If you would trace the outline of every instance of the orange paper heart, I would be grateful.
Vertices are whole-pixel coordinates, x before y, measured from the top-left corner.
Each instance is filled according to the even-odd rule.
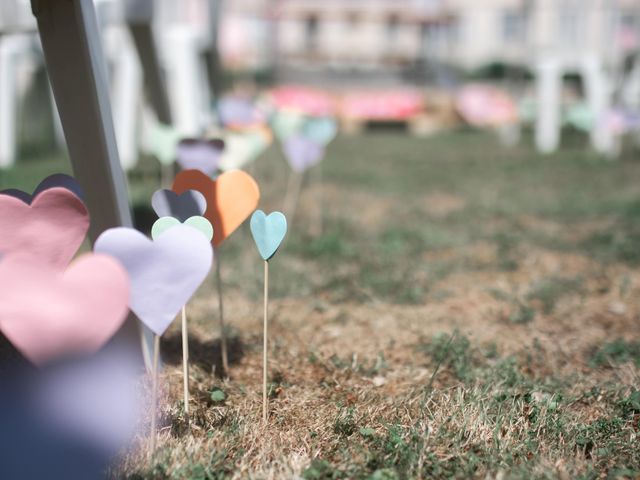
[[[252,214],[257,207],[260,195],[258,185],[250,175],[240,170],[233,170],[223,173],[214,181],[199,170],[184,170],[177,174],[173,184],[173,191],[180,194],[187,190],[197,190],[205,196],[207,203],[207,208],[204,215],[211,223],[214,229],[214,234],[212,242],[214,246],[218,246]]]

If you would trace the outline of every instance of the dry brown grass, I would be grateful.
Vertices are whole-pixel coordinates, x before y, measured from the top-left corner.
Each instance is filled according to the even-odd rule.
[[[271,301],[269,367],[272,391],[268,425],[261,423],[261,269],[246,231],[236,233],[222,252],[225,304],[233,340],[231,378],[220,378],[216,299],[212,283],[205,285],[189,306],[191,355],[191,426],[183,421],[180,339],[176,325],[166,334],[162,346],[167,365],[162,374],[162,425],[157,456],[149,463],[144,435],[113,473],[130,478],[434,478],[580,478],[631,477],[640,474],[640,450],[637,446],[640,412],[625,402],[640,385],[639,360],[631,350],[640,337],[640,273],[633,261],[599,256],[611,246],[583,248],[583,242],[604,231],[623,230],[615,213],[573,214],[567,227],[566,211],[547,215],[516,195],[516,210],[504,214],[502,197],[477,191],[480,180],[462,177],[470,167],[456,156],[459,167],[426,184],[386,193],[372,180],[338,178],[350,168],[364,170],[365,160],[348,166],[329,162],[328,185],[325,191],[326,233],[316,241],[305,235],[315,207],[311,193],[304,197],[291,239],[272,263],[274,297]],[[605,203],[636,196],[640,166],[624,164],[604,173],[622,182],[618,191],[599,192],[602,198],[587,207],[597,211]],[[278,207],[279,182],[262,171],[267,209]],[[593,357],[616,338],[631,352],[627,357],[616,354]],[[484,178],[487,188],[501,188],[500,177],[490,170]],[[544,188],[560,202],[568,193],[552,183]],[[386,152],[379,152],[380,182],[387,181]],[[214,389],[225,391],[225,402],[213,403],[209,393]],[[422,175],[419,163],[405,165],[407,176]],[[492,168],[512,172],[512,165],[499,158]],[[584,165],[574,160],[568,178],[579,174]],[[353,140],[335,146],[347,158]],[[402,293],[420,287],[407,301],[400,301]],[[577,179],[574,190],[584,188]],[[557,168],[544,162],[540,168]]]

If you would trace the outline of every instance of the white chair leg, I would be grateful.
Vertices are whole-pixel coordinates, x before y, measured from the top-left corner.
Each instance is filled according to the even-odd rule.
[[[560,67],[557,61],[549,58],[548,60],[540,61],[537,66],[537,78],[536,82],[537,92],[537,115],[535,129],[535,143],[538,151],[545,154],[554,152],[558,148],[560,137],[560,121],[561,99],[560,93],[561,85]]]
[[[17,105],[17,92],[15,58],[18,45],[15,39],[10,36],[0,37],[0,168],[10,167],[15,163],[17,142],[16,133]]]

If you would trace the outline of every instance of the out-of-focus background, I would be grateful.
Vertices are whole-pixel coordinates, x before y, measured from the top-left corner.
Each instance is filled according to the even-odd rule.
[[[522,128],[532,128],[536,148],[543,153],[557,150],[564,127],[587,134],[586,142],[597,152],[612,157],[619,156],[625,136],[639,129],[640,68],[637,56],[640,7],[636,0],[495,0],[480,2],[461,0],[363,0],[358,2],[297,0],[187,0],[183,1],[97,0],[96,5],[109,69],[119,147],[126,167],[135,163],[138,149],[130,132],[141,130],[140,112],[130,105],[141,104],[140,67],[134,46],[141,45],[125,26],[151,22],[171,110],[172,123],[183,135],[196,135],[216,123],[215,103],[230,92],[256,97],[275,86],[315,86],[335,104],[330,108],[348,134],[361,131],[371,122],[406,124],[411,132],[421,135],[465,125],[494,129],[507,146],[517,142]],[[0,165],[9,165],[17,158],[50,149],[56,124],[30,6],[26,0],[6,0],[0,8],[2,79]]]

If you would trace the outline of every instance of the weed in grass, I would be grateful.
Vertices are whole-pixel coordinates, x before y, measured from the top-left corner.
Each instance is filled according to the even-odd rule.
[[[335,469],[328,461],[320,459],[314,459],[309,466],[302,473],[302,478],[306,480],[336,480],[345,478],[342,472]]]
[[[617,402],[617,406],[620,411],[623,418],[630,418],[638,415],[637,424],[637,428],[640,428],[640,390],[632,389],[628,396]]]
[[[532,321],[535,317],[535,309],[534,309],[528,305],[522,304],[518,304],[517,308],[509,317],[509,321],[515,324],[526,324]]]
[[[441,333],[433,337],[431,341],[420,344],[417,348],[427,354],[431,361],[431,364],[442,369],[447,369],[453,372],[457,379],[464,381],[470,380],[474,376],[473,371],[476,358],[470,347],[470,342],[467,337],[456,331],[452,334]]]
[[[339,412],[337,417],[334,422],[333,430],[335,434],[345,437],[349,437],[355,433],[357,429],[357,426],[354,417],[354,409],[350,407]]]
[[[640,368],[640,341],[636,342],[628,342],[620,338],[607,343],[595,350],[591,357],[590,364],[593,367],[603,367],[626,362],[632,362],[638,368]]]
[[[569,278],[553,276],[544,279],[534,284],[526,296],[526,299],[531,302],[540,303],[544,313],[549,314],[553,311],[558,301],[563,297],[568,295],[581,293],[584,291],[582,278]]]
[[[518,269],[518,254],[517,256],[518,238],[513,234],[501,231],[495,236],[494,240],[497,245],[497,260],[499,268],[504,271],[514,271]]]

